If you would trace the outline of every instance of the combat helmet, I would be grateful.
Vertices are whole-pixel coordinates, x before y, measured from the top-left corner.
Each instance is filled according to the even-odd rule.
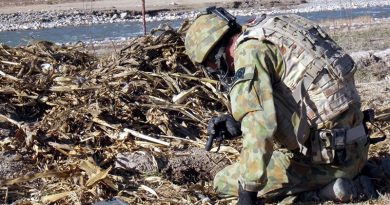
[[[185,39],[185,46],[187,54],[194,63],[203,63],[208,55],[217,44],[225,35],[229,30],[240,28],[239,27],[235,20],[236,18],[220,7],[219,8],[213,7],[209,7],[204,14],[199,15],[196,19],[192,24],[188,30]]]

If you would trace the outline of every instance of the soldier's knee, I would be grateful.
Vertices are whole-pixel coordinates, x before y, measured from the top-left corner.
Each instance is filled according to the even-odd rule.
[[[218,190],[218,186],[219,188],[223,182],[222,178],[223,178],[221,171],[217,173],[214,178],[213,182],[213,186],[215,190]]]
[[[233,179],[232,177],[227,174],[222,170],[222,171],[218,172],[214,178],[213,185],[215,191],[221,196],[237,196],[238,194],[238,181]],[[235,181],[236,181],[236,183],[232,182]],[[236,184],[237,182],[237,186]]]

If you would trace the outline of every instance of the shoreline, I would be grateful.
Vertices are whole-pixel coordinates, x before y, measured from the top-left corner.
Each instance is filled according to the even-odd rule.
[[[364,46],[365,49],[354,47],[347,49],[349,53],[359,52],[363,50],[384,50],[390,48],[390,43],[381,43],[381,41],[386,42],[385,39],[386,34],[390,29],[390,18],[376,20],[371,18],[364,17],[360,17],[353,19],[341,19],[334,21],[323,21],[318,23],[321,27],[327,31],[334,39],[343,38],[345,39],[338,43],[341,45],[343,41],[350,41],[347,39],[354,39],[355,43],[360,44],[363,38],[370,42],[369,46]],[[137,37],[128,37],[121,40],[106,40],[100,41],[84,42],[85,46],[89,47],[91,52],[101,54],[109,53],[114,50],[119,50],[126,44],[130,42]],[[369,31],[375,31],[376,33],[369,36]],[[76,44],[71,42],[64,45],[72,45]],[[346,35],[351,32],[354,34],[348,36]],[[348,45],[343,45],[344,48]]]
[[[56,28],[70,26],[95,25],[96,24],[129,22],[141,21],[141,12],[133,10],[123,10],[111,9],[107,10],[71,9],[66,10],[55,10],[20,12],[6,14],[4,13],[0,14],[0,32],[9,31],[27,30],[31,29],[33,30],[51,28]],[[345,9],[352,9],[374,7],[385,7],[390,6],[390,0],[381,1],[379,0],[372,1],[366,0],[352,0],[348,2],[336,3],[336,0],[320,0],[316,2],[313,0],[306,3],[298,4],[290,6],[282,5],[278,7],[262,7],[258,5],[234,5],[233,1],[226,1],[229,3],[222,3],[218,0],[216,6],[225,6],[234,16],[241,16],[260,15],[264,13],[268,14],[289,13],[303,13],[323,11],[335,11]],[[166,7],[160,6],[153,10],[147,10],[146,20],[149,22],[155,21],[185,19],[188,18],[193,19],[199,12],[194,10],[190,11],[184,8],[176,10],[174,8],[168,9]]]

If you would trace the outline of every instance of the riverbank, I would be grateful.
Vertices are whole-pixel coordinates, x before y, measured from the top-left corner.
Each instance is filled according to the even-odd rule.
[[[364,51],[384,50],[390,48],[390,41],[387,40],[388,33],[390,33],[390,19],[376,19],[368,17],[361,17],[353,19],[327,20],[318,22],[321,27],[344,49],[349,53]],[[86,47],[90,52],[99,56],[106,55],[119,52],[121,48],[125,47],[134,37],[124,38],[126,39],[100,41],[84,42]]]
[[[141,0],[134,0],[135,2],[131,3],[127,0],[118,0],[114,1],[104,0],[97,0],[89,2],[78,0],[47,1],[41,0],[32,1],[30,0],[20,0],[12,1],[0,0],[0,31],[10,31],[32,29],[54,28],[68,26],[73,26],[97,24],[141,21]],[[194,18],[199,12],[196,11],[202,10],[206,7],[214,5],[224,7],[228,9],[249,8],[276,8],[280,9],[285,8],[290,8],[290,6],[301,4],[305,0],[288,0],[280,1],[264,0],[260,2],[256,1],[251,1],[251,3],[244,3],[232,0],[199,0],[195,2],[188,0],[146,0],[146,21],[152,21],[169,20],[189,18]],[[46,2],[53,2],[49,4]]]
[[[108,10],[112,9],[125,10],[141,11],[141,0],[92,0],[88,1],[84,0],[15,0],[11,1],[7,0],[0,0],[0,13],[32,12],[41,11],[56,11],[76,9],[79,10]],[[307,1],[305,0],[283,0],[279,1],[269,0],[253,0],[249,1],[225,0],[199,0],[195,1],[189,0],[145,0],[147,10],[165,10],[178,11],[199,9],[211,5],[215,5],[229,7],[231,6],[236,7],[259,7],[261,6],[270,8],[271,7],[282,7],[304,3]]]
[[[33,29],[55,28],[59,27],[87,25],[109,23],[115,23],[137,21],[141,21],[140,3],[130,5],[127,0],[120,0],[113,3],[105,0],[90,2],[70,2],[53,4],[37,4],[17,6],[4,0],[2,0],[0,6],[0,31],[11,31]],[[381,6],[390,6],[390,0],[351,0],[347,2],[341,2],[336,0],[318,1],[311,0],[307,2],[303,0],[273,1],[269,0],[265,1],[253,1],[250,3],[243,3],[238,1],[228,0],[219,0],[209,1],[201,0],[196,2],[185,0],[165,0],[161,1],[153,0],[147,0],[147,21],[174,20],[187,18],[192,19],[199,13],[200,8],[212,5],[222,6],[229,9],[231,13],[237,16],[259,15],[263,13],[271,14],[278,13],[300,13],[333,10],[363,8]]]

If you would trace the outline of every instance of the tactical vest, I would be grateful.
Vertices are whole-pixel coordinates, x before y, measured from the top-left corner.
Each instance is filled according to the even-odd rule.
[[[360,99],[354,84],[353,76],[355,71],[354,63],[351,57],[347,54],[317,25],[297,15],[284,15],[264,18],[245,28],[243,34],[237,39],[237,46],[241,43],[249,39],[257,39],[263,41],[269,41],[278,47],[284,60],[285,71],[281,81],[300,108],[300,119],[302,123],[307,123],[309,127],[314,128],[325,122],[334,118],[349,108],[350,103],[360,103]],[[303,129],[304,124],[298,126],[296,133],[297,141],[303,153],[302,146],[310,136],[304,136],[299,129]],[[275,91],[278,85],[274,85]]]

